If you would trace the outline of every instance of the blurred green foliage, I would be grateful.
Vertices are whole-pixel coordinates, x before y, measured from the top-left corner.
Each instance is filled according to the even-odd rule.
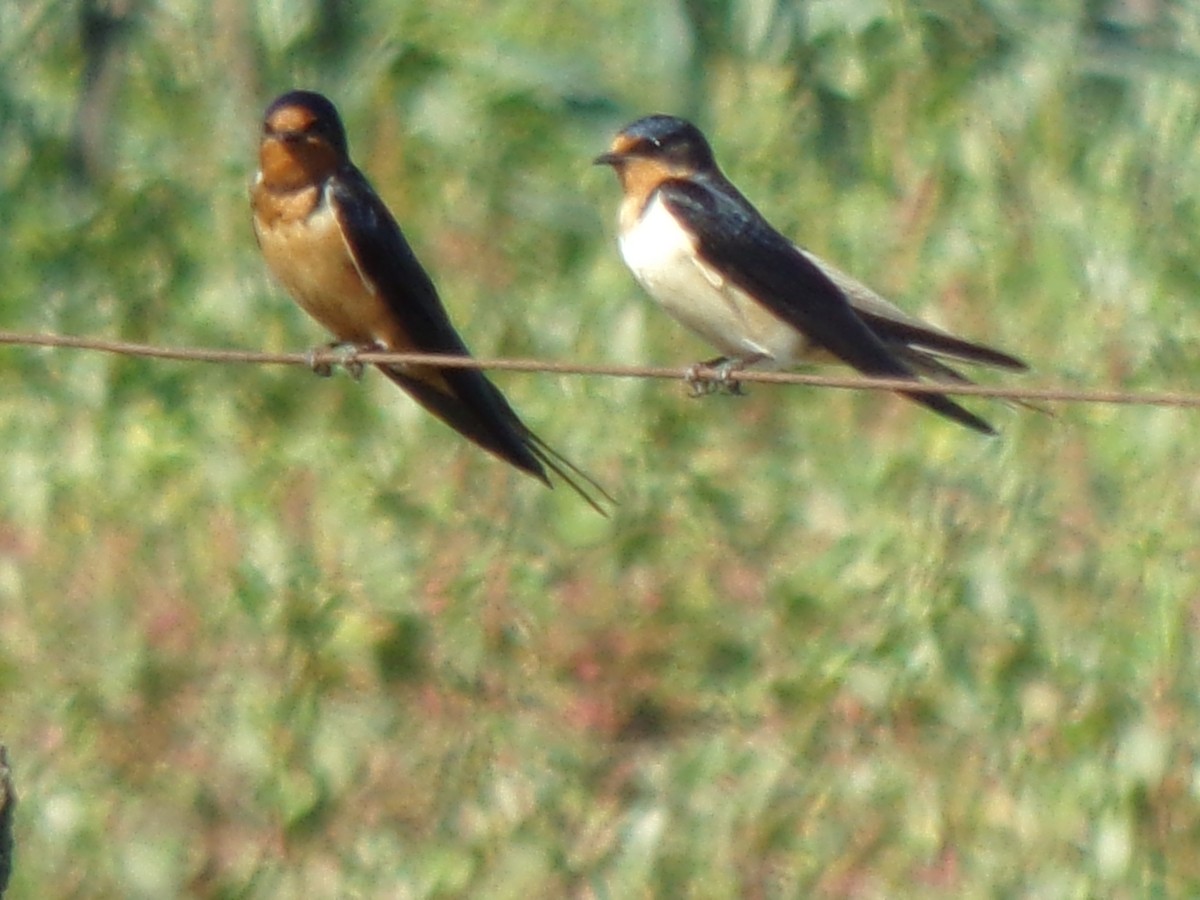
[[[689,401],[674,384],[497,375],[530,425],[612,488],[621,505],[603,522],[567,491],[547,491],[465,444],[379,379],[318,381],[299,369],[206,366],[7,347],[0,355],[0,723],[19,796],[13,897],[1187,896],[1198,892],[1200,485],[1191,412],[1069,406],[1052,416],[990,407],[1004,437],[987,442],[892,397],[758,387],[747,397]],[[587,165],[621,123],[654,110],[692,116],[710,136],[728,174],[779,228],[914,311],[1031,360],[1035,382],[1188,389],[1199,377],[1200,10],[1172,0],[940,0],[429,3],[320,0],[154,4],[132,0],[0,3],[0,327],[200,345],[297,350],[325,339],[264,275],[246,204],[261,109],[290,87],[319,88],[340,105],[355,157],[393,208],[475,352],[685,365],[709,353],[643,298],[616,255],[612,175]]]

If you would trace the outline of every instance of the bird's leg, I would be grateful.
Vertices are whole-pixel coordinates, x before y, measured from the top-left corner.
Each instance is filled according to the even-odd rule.
[[[310,348],[306,355],[306,362],[311,371],[319,377],[330,377],[332,374],[332,365],[324,361],[318,361],[318,355],[331,347],[328,345],[321,345]]]
[[[721,389],[721,383],[719,379],[702,373],[702,370],[709,370],[721,367],[730,363],[729,358],[722,356],[708,361],[695,363],[686,370],[685,379],[690,397],[697,398],[711,394]]]
[[[321,377],[329,377],[332,373],[334,366],[342,367],[356,381],[361,380],[364,370],[364,365],[357,357],[360,352],[378,350],[375,344],[361,344],[345,341],[336,341],[312,348],[308,353],[308,363],[313,372]],[[336,354],[336,361],[332,363],[318,360],[317,355],[325,351],[330,351]]]
[[[718,357],[712,360],[695,364],[688,369],[685,378],[689,386],[690,397],[698,397],[717,392],[738,396],[745,394],[740,382],[732,377],[734,373],[765,358],[765,354],[752,357],[742,358]],[[717,370],[715,375],[701,374],[704,369]]]
[[[745,393],[739,380],[732,377],[733,373],[745,367],[747,361],[740,359],[726,359],[717,366],[717,378],[715,383],[720,391],[730,395],[739,396]]]

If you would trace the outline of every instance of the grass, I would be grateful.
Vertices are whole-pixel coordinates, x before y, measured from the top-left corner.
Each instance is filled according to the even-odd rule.
[[[497,374],[496,381],[539,434],[610,486],[620,505],[606,522],[565,490],[548,491],[466,445],[378,378],[317,380],[299,370],[191,365],[6,348],[0,359],[0,727],[18,793],[12,897],[1184,896],[1197,892],[1197,621],[1200,491],[1188,411],[1068,406],[1047,415],[974,402],[1004,433],[986,441],[893,397],[755,386],[748,397],[690,400],[673,384]],[[1196,381],[1200,171],[1195,104],[1199,19],[1185,8],[1157,7],[1143,19],[1063,5],[991,4],[684,4],[679,9],[614,1],[539,7],[292,4],[132,13],[101,51],[51,2],[0,11],[0,198],[3,326],[165,342],[295,350],[325,339],[264,275],[245,209],[259,113],[275,92],[298,85],[327,91],[345,114],[353,152],[395,211],[476,352],[680,365],[709,355],[642,296],[616,255],[612,175],[587,165],[621,123],[653,110],[690,115],[707,131],[728,174],[779,228],[916,312],[1029,359],[1029,382],[1183,389]],[[110,100],[80,90],[89,58],[112,75]],[[97,137],[71,142],[79,104],[104,112]]]

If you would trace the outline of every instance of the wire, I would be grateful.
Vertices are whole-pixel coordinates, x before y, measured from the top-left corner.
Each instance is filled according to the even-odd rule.
[[[417,353],[396,353],[340,347],[322,347],[306,352],[274,352],[182,347],[167,347],[88,337],[48,334],[28,334],[0,331],[0,345],[79,349],[136,357],[225,364],[302,365],[307,367],[356,364],[431,365],[446,368],[463,368],[600,377],[717,381],[720,374],[714,367],[669,367],[579,363],[517,358],[476,358]],[[774,384],[796,384],[829,388],[947,394],[1027,401],[1200,408],[1200,392],[1176,391],[1137,391],[1059,387],[1016,388],[940,382],[917,382],[850,375],[833,376],[791,372],[766,372],[750,369],[734,373],[735,381]]]

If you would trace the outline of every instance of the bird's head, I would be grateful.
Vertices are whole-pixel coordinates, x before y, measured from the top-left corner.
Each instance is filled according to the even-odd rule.
[[[639,119],[624,127],[616,135],[609,150],[595,158],[594,164],[612,166],[624,184],[650,173],[661,179],[669,177],[683,178],[716,170],[716,165],[711,148],[701,131],[693,124],[681,118],[664,115],[653,115]]]
[[[309,91],[291,91],[276,98],[268,107],[264,115],[259,153],[261,178],[267,186],[278,189],[293,189],[322,182],[348,160],[348,149],[344,127],[334,105],[323,95]]]

